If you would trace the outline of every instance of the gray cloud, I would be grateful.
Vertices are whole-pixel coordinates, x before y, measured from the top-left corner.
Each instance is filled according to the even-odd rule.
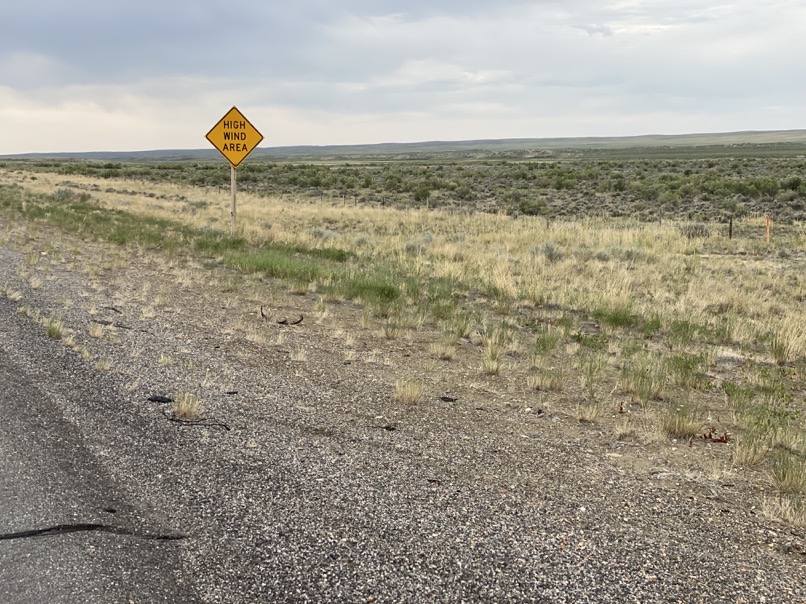
[[[806,86],[798,76],[806,45],[798,25],[806,21],[806,7],[801,0],[782,0],[762,5],[749,1],[658,0],[629,2],[558,1],[414,0],[275,1],[243,0],[236,4],[218,0],[159,2],[148,0],[125,2],[31,0],[4,8],[0,46],[0,127],[8,134],[36,113],[67,122],[72,106],[95,107],[113,120],[123,112],[145,122],[167,115],[178,125],[212,115],[235,98],[267,116],[281,115],[296,129],[277,145],[316,141],[317,133],[331,138],[321,143],[340,142],[338,124],[351,124],[341,138],[365,135],[365,142],[379,142],[399,131],[417,133],[414,127],[398,129],[410,119],[448,133],[466,130],[465,139],[496,135],[496,128],[506,128],[509,136],[545,135],[546,123],[553,127],[552,135],[643,133],[650,123],[653,131],[697,130],[712,116],[713,127],[740,129],[806,126],[806,110],[801,108]]]

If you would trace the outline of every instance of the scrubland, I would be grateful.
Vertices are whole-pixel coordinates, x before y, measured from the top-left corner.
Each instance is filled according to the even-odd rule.
[[[777,179],[761,176],[761,160],[722,160],[686,176],[687,165],[630,164],[614,171],[611,166],[575,164],[546,167],[526,162],[483,166],[508,186],[498,199],[492,187],[479,203],[462,203],[466,184],[450,178],[477,167],[422,168],[428,194],[409,187],[410,199],[372,192],[376,176],[392,168],[374,166],[360,194],[322,188],[321,168],[305,168],[321,178],[304,191],[297,185],[273,193],[246,177],[247,190],[238,194],[237,236],[229,236],[229,190],[200,176],[217,169],[178,165],[157,179],[136,166],[108,168],[106,175],[62,165],[11,164],[0,170],[0,214],[6,224],[0,243],[29,253],[31,271],[21,276],[33,287],[45,257],[68,267],[76,263],[78,244],[53,250],[31,233],[40,228],[59,228],[70,241],[93,240],[111,246],[106,263],[125,262],[126,254],[139,249],[191,267],[180,278],[243,298],[236,328],[258,346],[277,345],[247,322],[263,289],[277,288],[314,304],[317,320],[343,348],[338,362],[355,360],[360,338],[377,357],[400,340],[410,342],[419,353],[389,364],[389,400],[404,406],[428,405],[437,389],[460,399],[473,388],[507,394],[520,414],[574,417],[576,433],[630,444],[634,451],[684,448],[701,452],[690,472],[744,480],[769,517],[793,525],[806,526],[806,225],[800,219],[802,184],[796,175],[800,160],[792,159]],[[709,198],[703,188],[679,191],[693,181],[714,182],[710,172],[722,174],[725,191],[739,186],[726,174],[746,164],[754,169],[749,189]],[[549,192],[528,177],[548,170],[575,183]],[[634,192],[642,180],[653,192],[618,209],[622,193]],[[690,181],[661,190],[662,172],[674,169]],[[39,317],[53,338],[63,338],[55,319]],[[565,201],[585,211],[562,211],[555,191],[566,191]],[[19,286],[8,282],[0,293],[19,300]],[[297,363],[313,362],[301,348],[291,353]],[[251,173],[300,169],[253,166]],[[772,214],[771,242],[766,242],[766,211]],[[599,184],[588,192],[577,184],[595,178]],[[436,178],[456,183],[435,188]],[[512,180],[513,169],[526,175]]]

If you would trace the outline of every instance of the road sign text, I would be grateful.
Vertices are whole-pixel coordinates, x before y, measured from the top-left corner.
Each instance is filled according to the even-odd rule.
[[[248,154],[252,152],[260,143],[263,139],[262,135],[240,112],[237,108],[233,107],[210,131],[206,137],[226,158],[234,167],[238,166]]]

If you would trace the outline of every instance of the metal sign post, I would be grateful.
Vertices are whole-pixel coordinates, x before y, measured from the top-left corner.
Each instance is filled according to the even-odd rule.
[[[234,236],[236,232],[236,196],[237,188],[236,169],[242,162],[260,143],[264,137],[246,118],[236,107],[232,107],[216,124],[206,135],[207,140],[217,148],[231,164],[231,235]]]
[[[237,187],[236,170],[234,165],[231,165],[231,236],[235,237],[236,227],[236,199]]]

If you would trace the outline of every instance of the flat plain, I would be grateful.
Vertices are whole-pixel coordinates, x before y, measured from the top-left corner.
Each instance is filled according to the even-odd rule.
[[[99,374],[115,374],[141,399],[150,386],[173,394],[172,417],[186,421],[268,423],[283,393],[267,391],[235,407],[222,402],[222,392],[245,392],[235,362],[297,379],[320,397],[299,413],[310,415],[306,438],[339,443],[353,429],[327,415],[337,410],[389,436],[410,429],[430,456],[441,452],[425,441],[443,431],[452,443],[480,443],[490,434],[497,444],[479,444],[466,459],[434,466],[443,472],[426,477],[430,488],[449,481],[443,467],[453,467],[459,475],[476,466],[486,485],[498,485],[495,476],[539,489],[547,475],[530,448],[535,441],[561,443],[581,493],[624,476],[647,493],[709,507],[667,541],[691,545],[692,534],[710,543],[712,522],[728,536],[735,522],[735,544],[758,549],[784,564],[778,585],[794,586],[767,601],[797,601],[805,595],[794,568],[802,570],[806,526],[806,160],[792,153],[770,158],[765,150],[742,149],[733,156],[676,150],[676,158],[558,157],[436,158],[406,161],[248,162],[239,170],[238,232],[230,237],[228,169],[215,162],[3,161],[0,165],[0,246],[14,250],[21,262],[0,276],[0,295]],[[131,327],[176,335],[172,340],[149,346]],[[607,526],[611,520],[574,518],[568,522]],[[258,440],[248,436],[241,445],[250,452]],[[227,359],[213,361],[211,351],[226,351]],[[681,586],[676,598],[694,597]]]

